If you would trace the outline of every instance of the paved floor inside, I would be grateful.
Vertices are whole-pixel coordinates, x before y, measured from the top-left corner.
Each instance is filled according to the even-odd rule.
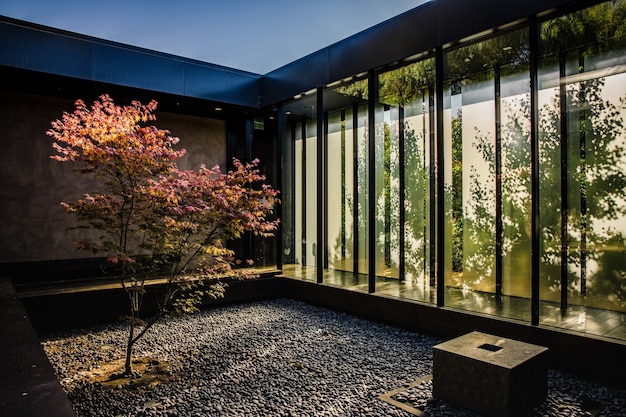
[[[626,341],[626,313],[589,307],[582,305],[570,305],[564,312],[556,302],[540,301],[540,325],[619,340]],[[503,296],[499,302],[494,294],[447,286],[444,293],[445,306],[452,308],[492,315],[529,322],[531,317],[531,300],[526,298]],[[377,277],[375,287],[377,294],[435,304],[436,287],[427,286],[419,286],[414,282],[382,277]],[[368,277],[364,274],[354,274],[350,272],[326,269],[323,274],[323,284],[364,292],[368,292]],[[297,265],[284,265],[282,271],[285,276],[311,282],[316,282],[316,268]]]

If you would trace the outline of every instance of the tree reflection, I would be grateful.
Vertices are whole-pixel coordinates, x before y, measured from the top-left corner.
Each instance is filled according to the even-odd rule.
[[[604,99],[602,93],[605,81],[601,79],[594,79],[567,87],[566,98],[566,108],[573,112],[584,108],[585,118],[576,125],[577,132],[570,127],[569,137],[584,137],[585,156],[566,172],[562,172],[560,155],[561,139],[560,128],[561,110],[560,97],[554,97],[551,103],[542,109],[540,123],[540,144],[541,193],[548,198],[541,198],[541,208],[542,238],[545,243],[561,239],[560,201],[549,196],[559,196],[561,175],[568,175],[568,188],[573,192],[578,191],[586,206],[584,213],[581,206],[568,207],[567,224],[578,226],[568,229],[569,250],[567,254],[568,274],[569,292],[574,293],[584,278],[590,281],[586,284],[588,298],[595,299],[602,304],[607,301],[610,306],[623,309],[626,301],[626,266],[623,261],[625,232],[616,228],[617,221],[623,224],[626,213],[626,187],[624,135],[624,120],[620,110],[624,104],[624,98],[620,99],[619,106]],[[561,249],[552,245],[544,244],[542,255],[542,272],[550,289],[555,291],[561,286]],[[617,263],[611,253],[621,254],[622,260]],[[584,234],[586,243],[580,238]],[[582,268],[587,274],[579,273]]]
[[[615,1],[603,3],[541,24],[540,84],[542,101],[547,93],[554,96],[538,109],[540,249],[541,298],[552,298],[562,290],[590,305],[621,310],[626,309],[626,186],[626,134],[624,124],[625,97],[618,100],[608,94],[607,80],[625,63],[623,52],[626,45],[626,1]],[[506,276],[522,281],[524,296],[530,293],[531,225],[531,110],[528,78],[530,73],[528,31],[526,27],[446,52],[446,87],[450,89],[451,110],[448,142],[446,190],[442,198],[448,221],[444,238],[450,241],[448,260],[455,283],[474,285],[492,291],[488,278]],[[429,199],[432,134],[434,130],[434,59],[426,59],[379,74],[375,141],[377,166],[369,166],[367,128],[358,139],[353,196],[347,197],[348,212],[355,213],[354,224],[342,221],[342,233],[349,235],[334,242],[339,255],[345,242],[352,242],[352,232],[357,230],[360,247],[367,246],[368,227],[374,227],[377,253],[373,253],[386,275],[399,266],[397,255],[402,249],[407,260],[405,271],[416,276],[427,269],[430,227],[427,218],[434,202]],[[365,79],[342,87],[341,93],[367,101],[368,84]],[[409,109],[424,116],[421,130],[403,114]],[[368,197],[374,198],[376,224],[368,224]],[[375,194],[369,197],[369,167],[378,181]],[[495,104],[482,121],[475,113]],[[464,121],[478,127],[472,132],[462,128]],[[502,259],[510,269],[496,271]],[[416,106],[423,106],[422,112],[414,111]]]
[[[561,172],[560,98],[558,94],[542,108],[539,129],[540,153],[540,193],[542,278],[550,290],[558,293],[561,283],[561,247],[550,243],[561,240],[561,175],[568,175],[570,189],[585,195],[588,210],[585,221],[581,221],[580,209],[570,208],[567,222],[583,228],[591,249],[584,254],[586,263],[595,267],[589,275],[588,298],[617,309],[623,309],[626,301],[626,264],[622,261],[626,248],[624,231],[615,227],[615,220],[623,222],[626,212],[626,187],[624,133],[624,119],[620,111],[626,100],[620,99],[619,106],[603,99],[602,93],[603,79],[584,81],[584,86],[574,85],[567,88],[567,109],[579,109],[584,106],[586,114],[585,123],[579,123],[577,129],[584,130],[587,145],[587,155],[584,171],[580,164],[569,172]],[[530,220],[530,155],[528,151],[530,106],[528,96],[514,101],[507,111],[509,118],[503,129],[502,153],[506,155],[503,171],[502,205],[511,209],[504,209],[502,222],[505,229],[502,237],[503,257],[514,255],[514,249],[520,242],[529,240]],[[472,225],[464,231],[471,234],[471,240],[478,243],[474,252],[466,255],[465,268],[488,268],[494,257],[492,245],[479,243],[492,241],[495,220],[492,208],[487,202],[494,201],[495,187],[487,187],[474,168],[471,174],[470,196],[466,203],[473,214],[467,221]],[[493,151],[492,138],[477,131],[474,146],[488,165],[491,176],[495,169],[495,155]],[[578,272],[583,261],[581,252],[574,249],[567,256],[569,281],[579,287],[581,276]],[[569,242],[579,242],[579,230],[572,228],[569,232]]]
[[[429,241],[430,181],[429,162],[427,150],[431,144],[431,134],[434,130],[434,104],[435,64],[434,59],[429,58],[380,74],[378,78],[378,101],[387,115],[377,122],[376,141],[376,153],[382,156],[382,186],[377,189],[376,221],[378,225],[382,225],[377,232],[377,242],[383,246],[382,254],[386,275],[392,274],[394,270],[411,277],[415,281],[419,278],[428,275],[427,267],[430,263]],[[405,259],[406,264],[400,265],[401,259]]]
[[[624,98],[617,100],[613,92],[604,91],[608,73],[619,74],[626,44],[626,2],[613,0],[545,22],[541,26],[541,62],[544,78],[540,83],[553,82],[557,70],[557,88],[543,87],[541,94],[554,90],[553,99],[539,109],[540,176],[539,181],[541,236],[541,263],[542,297],[555,298],[548,293],[562,293],[561,302],[571,299],[588,305],[625,310],[626,268],[622,263],[626,250],[626,177],[624,117]],[[447,85],[450,89],[451,105],[451,177],[446,184],[445,204],[451,235],[451,271],[456,285],[466,284],[490,290],[486,277],[496,275],[496,287],[504,272],[495,270],[499,259],[504,259],[521,280],[525,278],[515,268],[529,271],[531,214],[530,135],[530,103],[528,94],[509,93],[506,101],[501,93],[501,79],[515,80],[516,74],[528,73],[529,47],[525,31],[516,31],[447,52]],[[488,103],[478,95],[492,90],[495,107],[495,133],[486,131],[484,122],[462,113],[466,107]],[[456,107],[451,103],[462,90],[472,96]],[[463,117],[469,117],[466,122],[482,127],[471,134],[463,128]],[[476,155],[486,163],[468,163]]]

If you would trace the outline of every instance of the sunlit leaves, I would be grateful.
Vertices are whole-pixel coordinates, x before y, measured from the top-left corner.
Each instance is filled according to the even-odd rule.
[[[270,219],[274,205],[278,202],[277,191],[263,183],[266,178],[259,173],[257,160],[249,164],[243,164],[237,160],[233,160],[234,169],[222,174],[218,165],[210,169],[203,166],[197,171],[175,169],[171,174],[151,181],[148,190],[155,215],[153,226],[154,241],[158,243],[161,252],[169,254],[176,262],[174,267],[182,272],[193,266],[197,279],[237,275],[232,268],[235,253],[223,246],[224,242],[240,237],[246,231],[262,236],[270,236],[279,224],[277,220]]]
[[[208,169],[202,165],[198,171],[178,170],[176,162],[186,151],[176,148],[179,139],[170,135],[169,131],[145,124],[155,120],[156,101],[145,105],[134,101],[128,106],[117,106],[108,95],[103,95],[89,107],[81,100],[76,101],[74,113],[64,113],[61,119],[53,121],[47,134],[54,139],[53,147],[56,152],[51,158],[60,162],[74,164],[77,173],[96,179],[96,191],[88,190],[81,199],[61,203],[65,210],[79,219],[80,227],[99,231],[99,239],[76,244],[81,249],[96,254],[105,254],[109,262],[116,265],[122,285],[129,296],[131,327],[127,350],[126,372],[130,372],[130,353],[133,345],[163,314],[192,312],[205,297],[214,298],[222,296],[225,286],[217,280],[227,277],[238,277],[246,274],[235,269],[235,253],[224,245],[248,231],[260,236],[271,236],[279,221],[272,218],[278,192],[268,185],[258,169],[258,159],[247,165],[233,159],[233,170],[222,174],[218,166]],[[158,276],[166,278],[166,288],[157,302],[160,307],[155,317],[147,322],[137,335],[134,330],[142,303],[145,279]]]

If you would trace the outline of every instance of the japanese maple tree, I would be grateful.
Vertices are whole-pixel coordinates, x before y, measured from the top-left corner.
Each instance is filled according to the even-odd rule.
[[[221,279],[248,276],[243,268],[235,268],[234,252],[225,246],[226,241],[240,237],[246,231],[262,236],[271,236],[279,221],[271,218],[278,192],[268,185],[258,169],[258,159],[247,165],[233,159],[234,170],[222,173],[218,165],[208,170],[204,165],[197,171],[178,169],[176,162],[186,151],[174,147],[180,141],[168,131],[148,124],[155,120],[156,101],[152,101],[146,105],[134,101],[128,106],[117,106],[108,95],[103,95],[89,107],[81,100],[76,101],[74,113],[64,113],[61,119],[53,121],[47,134],[54,139],[53,146],[57,153],[51,159],[76,164],[76,173],[95,178],[96,190],[89,190],[80,200],[63,202],[66,212],[76,215],[80,227],[97,230],[99,236],[96,240],[77,242],[78,248],[106,256],[108,262],[116,266],[115,271],[129,299],[129,332],[126,348],[124,374],[132,375],[132,347],[159,319],[168,314],[194,312],[205,297],[217,298],[223,296],[225,285]],[[139,318],[147,279],[161,278],[157,312],[144,321]]]

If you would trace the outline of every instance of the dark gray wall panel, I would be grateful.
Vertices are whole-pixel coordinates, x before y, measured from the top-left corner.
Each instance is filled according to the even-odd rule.
[[[513,1],[491,0],[436,0],[439,16],[438,21],[441,37],[440,42],[444,44],[457,41],[466,37],[519,20],[556,7],[573,2],[565,0],[535,0]]]
[[[185,96],[251,107],[270,105],[300,93],[361,72],[368,71],[404,58],[515,22],[549,9],[579,2],[563,0],[532,0],[509,2],[498,0],[434,0],[271,72],[264,77],[246,72],[76,34],[0,16],[0,65]]]
[[[75,171],[76,165],[69,163],[63,164],[48,158],[55,153],[52,147],[53,140],[45,134],[53,120],[60,118],[64,111],[74,111],[73,100],[69,99],[0,90],[0,124],[3,128],[3,134],[0,138],[0,263],[41,261],[95,256],[85,251],[78,251],[73,242],[98,238],[98,234],[91,230],[67,230],[75,224],[75,218],[66,213],[60,201],[71,201],[82,197],[84,193],[98,188],[89,177],[78,175]],[[227,160],[226,145],[226,122],[205,117],[196,117],[159,111],[154,125],[162,129],[167,129],[180,138],[179,146],[188,150],[188,154],[180,162],[180,169],[197,169],[202,162],[210,167],[216,164],[224,166]]]
[[[100,44],[92,44],[93,52],[92,80],[169,93],[184,94],[184,66],[182,62],[153,55]]]
[[[326,84],[329,78],[328,73],[328,49],[323,49],[269,73],[264,76],[261,83],[261,89],[262,105],[271,104],[317,87]]]
[[[157,92],[197,98],[248,107],[258,107],[260,82],[261,75],[162,53],[47,27],[0,16],[0,66],[40,72],[47,74],[57,75]]]
[[[6,22],[0,21],[0,64],[8,66],[43,72],[56,73],[78,78],[89,79],[91,72],[91,45],[86,41],[66,36],[51,34],[40,30],[27,28]]]
[[[430,2],[328,47],[329,51],[329,82],[353,75],[361,72],[365,69],[372,69],[428,50],[438,43],[437,12],[437,2]]]
[[[261,86],[262,105],[269,105],[281,100],[287,99],[295,94],[333,82],[349,76],[377,68],[419,53],[428,52],[439,46],[444,46],[471,36],[525,19],[538,13],[568,4],[579,3],[565,0],[537,0],[515,1],[489,0],[436,0],[424,4],[416,8],[357,34],[267,74]],[[319,57],[327,54],[327,62],[320,61]]]
[[[261,76],[254,74],[244,74],[237,72],[224,69],[218,69],[208,66],[185,63],[184,72],[184,95],[194,97],[209,99],[215,101],[251,107],[259,107],[259,102],[260,80]]]

